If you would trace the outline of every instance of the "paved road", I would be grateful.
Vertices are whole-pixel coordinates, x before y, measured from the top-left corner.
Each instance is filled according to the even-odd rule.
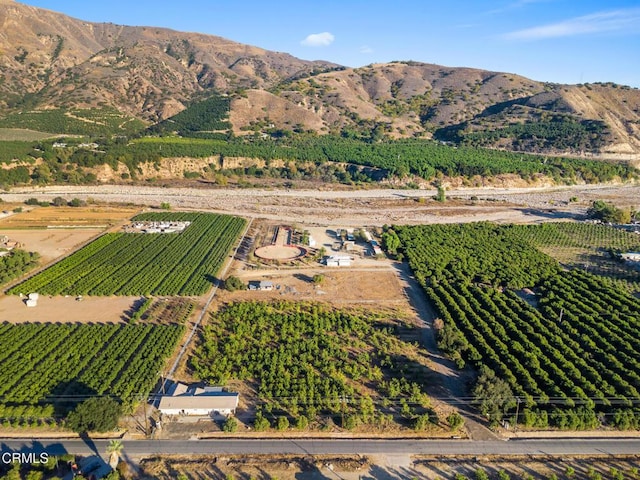
[[[640,439],[620,438],[596,439],[535,439],[504,441],[432,440],[364,440],[352,439],[338,440],[318,439],[314,440],[302,439],[281,440],[277,439],[234,439],[182,441],[162,440],[124,441],[124,452],[130,456],[143,456],[157,454],[176,454],[191,455],[214,454],[294,454],[309,455],[332,454],[392,454],[457,455],[554,455],[558,456],[573,455],[640,455]],[[108,441],[58,440],[26,441],[20,440],[0,440],[0,452],[16,451],[27,453],[39,453],[44,451],[52,455],[68,453],[79,454],[97,453],[105,456]]]

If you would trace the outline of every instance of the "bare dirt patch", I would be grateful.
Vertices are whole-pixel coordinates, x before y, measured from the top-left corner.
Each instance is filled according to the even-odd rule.
[[[408,303],[396,274],[391,268],[385,265],[377,268],[346,268],[342,270],[321,267],[291,270],[264,270],[236,272],[237,276],[246,282],[254,280],[269,280],[273,282],[276,288],[271,291],[238,291],[234,292],[220,291],[217,297],[219,302],[254,300],[288,299],[295,300],[318,300],[337,304],[360,303],[382,304],[396,307],[403,306],[408,307]],[[323,281],[317,284],[313,282],[313,275],[323,275]]]
[[[48,323],[52,322],[63,323],[122,323],[128,318],[127,312],[131,311],[139,297],[83,297],[82,301],[77,301],[75,297],[56,297],[40,296],[36,307],[27,307],[20,296],[0,296],[0,322],[18,323],[29,322],[35,322]]]
[[[101,233],[102,229],[93,228],[79,229],[57,229],[35,230],[9,230],[3,229],[4,225],[0,223],[0,234],[7,235],[10,239],[20,243],[22,249],[39,253],[44,264],[70,253],[80,245],[86,242]]]
[[[270,245],[268,246],[260,247],[254,252],[257,257],[269,260],[293,260],[303,256],[306,254],[306,250],[297,246],[281,245]]]

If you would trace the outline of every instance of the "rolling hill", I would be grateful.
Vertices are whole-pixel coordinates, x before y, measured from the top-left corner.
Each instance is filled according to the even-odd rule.
[[[433,138],[453,143],[511,150],[570,155],[607,155],[614,158],[635,159],[640,153],[640,90],[611,83],[601,84],[562,85],[539,82],[513,74],[466,68],[454,68],[409,61],[349,68],[322,61],[303,61],[285,53],[273,52],[210,35],[179,32],[157,27],[134,27],[103,23],[91,23],[9,0],[0,1],[0,126],[42,130],[32,116],[43,112],[90,125],[102,122],[99,118],[83,113],[83,109],[104,109],[110,115],[120,111],[123,133],[169,119],[191,105],[218,93],[230,97],[229,128],[234,134],[309,131],[373,140],[385,137]],[[53,134],[65,131],[51,121]]]

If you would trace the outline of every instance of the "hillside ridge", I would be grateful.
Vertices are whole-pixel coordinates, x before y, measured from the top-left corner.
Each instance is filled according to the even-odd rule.
[[[461,144],[520,151],[582,156],[599,155],[634,159],[640,154],[640,90],[611,83],[564,85],[531,80],[515,74],[406,61],[347,68],[330,62],[301,60],[286,53],[270,51],[212,35],[180,32],[164,28],[87,22],[56,12],[25,5],[11,0],[0,0],[0,69],[4,81],[0,83],[0,121],[14,113],[55,110],[111,108],[149,124],[168,119],[198,101],[217,93],[230,96],[230,130],[236,135],[310,131],[321,134],[329,133],[375,141],[381,138],[429,138]],[[16,121],[4,127],[32,128]]]

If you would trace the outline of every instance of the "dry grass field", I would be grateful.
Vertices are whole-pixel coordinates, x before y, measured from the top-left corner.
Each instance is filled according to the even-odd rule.
[[[48,133],[42,132],[26,129],[4,128],[0,128],[0,141],[36,141],[41,140],[55,136],[55,134]]]
[[[141,211],[139,207],[105,206],[89,206],[87,207],[38,207],[0,219],[0,229],[40,228],[91,227],[106,228],[120,223]]]
[[[491,478],[498,478],[501,471],[512,479],[546,480],[552,478],[595,479],[638,478],[639,457],[627,457],[573,458],[559,459],[540,457],[505,458],[493,457],[436,457],[408,458],[401,464],[383,455],[373,456],[310,456],[246,455],[242,456],[194,457],[155,457],[143,459],[141,465],[143,479],[171,479],[182,473],[189,479],[213,478],[218,479],[277,478],[281,480],[320,480],[331,479],[354,480],[390,480],[403,479],[446,480],[479,478],[477,471],[484,471]]]
[[[0,235],[6,235],[12,240],[20,243],[22,249],[39,253],[41,257],[41,263],[46,264],[56,259],[71,253],[81,244],[100,234],[103,229],[95,228],[69,229],[23,230],[12,230],[4,229],[2,223],[0,223]]]
[[[29,322],[52,323],[120,323],[126,320],[126,312],[130,311],[139,297],[123,297],[119,296],[107,297],[84,297],[81,301],[77,301],[75,297],[56,297],[40,296],[37,307],[27,307],[20,296],[11,295],[7,296],[2,295],[0,299],[0,322],[18,323]]]
[[[317,268],[308,269],[251,271],[241,272],[238,276],[245,282],[256,280],[269,280],[281,288],[270,291],[237,291],[232,293],[222,290],[217,295],[218,300],[223,303],[231,301],[285,299],[290,300],[313,300],[327,302],[338,305],[351,304],[370,304],[382,306],[403,307],[408,307],[408,303],[396,274],[394,270],[384,261],[380,261],[380,266],[376,268],[349,268],[343,269]],[[314,284],[313,276],[317,274],[323,275],[325,279],[319,284]]]

